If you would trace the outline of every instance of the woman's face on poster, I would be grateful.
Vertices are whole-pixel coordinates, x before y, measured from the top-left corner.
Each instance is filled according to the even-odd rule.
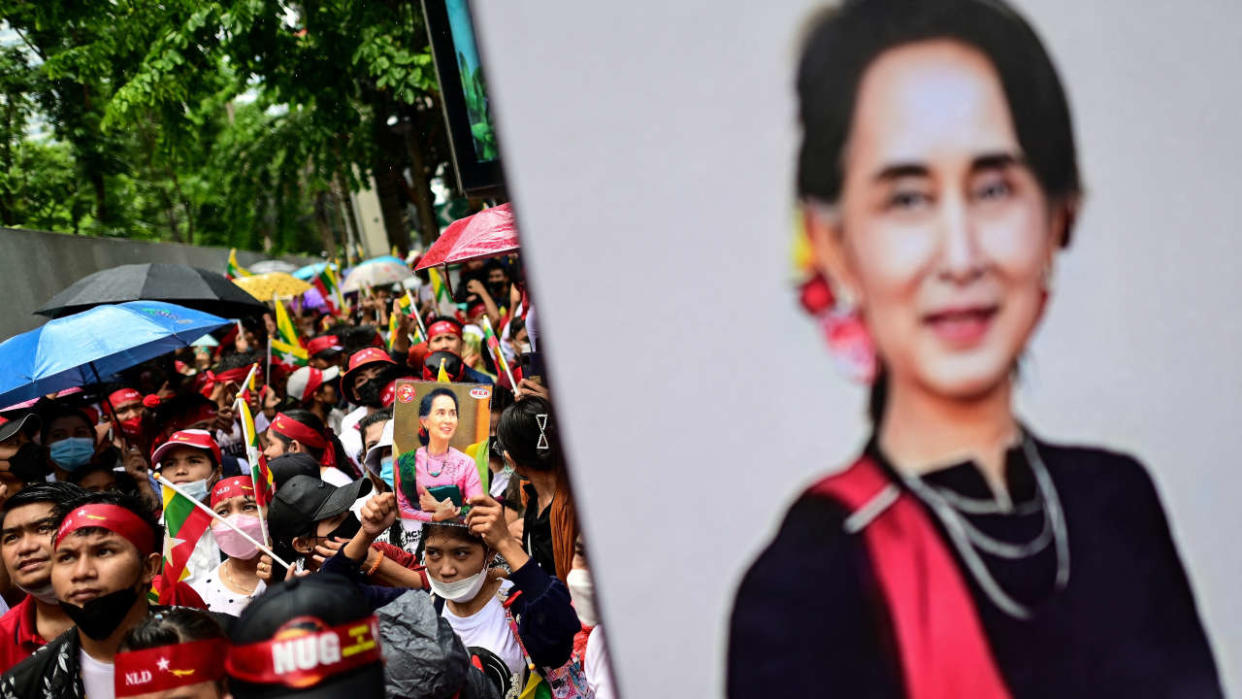
[[[881,54],[862,75],[843,161],[844,175],[841,196],[835,207],[813,206],[808,219],[817,261],[854,298],[893,380],[910,380],[937,394],[961,399],[980,395],[1006,379],[1042,312],[1047,276],[1065,219],[1053,210],[1033,172],[1027,167],[998,75],[984,55],[960,43],[940,39],[901,46]]]
[[[423,427],[427,430],[429,435],[434,435],[446,441],[450,441],[455,433],[458,423],[458,417],[456,405],[451,397],[443,395],[433,399],[428,415],[419,419]]]

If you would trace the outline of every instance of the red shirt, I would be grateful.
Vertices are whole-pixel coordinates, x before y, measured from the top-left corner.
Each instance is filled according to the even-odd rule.
[[[11,609],[0,618],[0,671],[6,672],[47,643],[37,632],[36,615],[36,607],[33,596],[27,595],[21,603]]]

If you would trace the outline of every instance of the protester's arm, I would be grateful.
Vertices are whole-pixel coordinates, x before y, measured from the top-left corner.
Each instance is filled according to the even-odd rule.
[[[486,314],[493,327],[499,326],[500,322],[500,314],[496,303],[492,298],[485,285],[479,279],[471,279],[467,284],[466,288],[468,292],[478,295],[484,304]]]
[[[524,646],[535,664],[544,667],[559,667],[568,660],[572,652],[574,637],[582,627],[572,606],[568,592],[563,583],[544,572],[537,563],[528,556],[518,540],[511,537],[501,504],[487,496],[478,496],[468,501],[472,508],[467,517],[467,524],[471,531],[481,536],[489,547],[504,557],[512,570],[508,578],[522,595],[517,602],[521,607],[518,623],[518,631]]]

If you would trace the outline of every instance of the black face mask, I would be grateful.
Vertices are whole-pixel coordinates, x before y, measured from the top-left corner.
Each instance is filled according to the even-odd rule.
[[[353,512],[350,512],[342,523],[325,537],[330,540],[337,537],[347,540],[351,540],[361,529],[361,523]]]
[[[368,407],[379,408],[382,404],[381,396],[383,387],[380,383],[378,377],[355,387],[354,393],[359,404]]]
[[[508,295],[508,284],[504,282],[488,283],[488,290],[493,300],[498,306],[507,305],[509,300]]]
[[[131,586],[90,600],[82,608],[60,600],[59,605],[83,633],[93,640],[102,641],[110,636],[129,612],[138,598],[138,592]]]
[[[44,480],[47,472],[47,460],[44,448],[32,441],[22,445],[9,460],[10,466],[9,471],[26,483]]]

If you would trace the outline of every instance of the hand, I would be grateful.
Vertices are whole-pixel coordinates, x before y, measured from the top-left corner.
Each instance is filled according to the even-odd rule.
[[[519,396],[532,395],[540,397],[546,400],[550,400],[550,395],[546,387],[542,385],[541,381],[537,379],[523,378],[519,383],[517,392]]]
[[[272,578],[272,558],[266,554],[262,554],[256,567],[256,573],[258,577],[266,583],[270,583]]]
[[[470,531],[482,537],[485,543],[493,550],[499,550],[502,544],[512,539],[505,516],[503,506],[498,502],[486,494],[473,496],[467,502],[472,507],[466,517],[466,523]]]
[[[137,446],[130,446],[127,451],[123,463],[124,471],[136,479],[141,483],[146,480],[149,469],[149,465],[146,458],[142,453]]]
[[[315,547],[311,557],[320,567],[329,558],[335,555],[349,540],[339,537],[335,537],[330,539],[323,539],[319,540]]]
[[[231,433],[234,422],[234,411],[232,405],[219,407],[213,424],[212,429],[226,433]]]
[[[453,504],[452,499],[446,499],[439,502],[432,515],[432,522],[441,522],[453,520],[460,515],[460,509]]]
[[[387,492],[373,496],[363,505],[360,515],[362,529],[370,538],[374,539],[389,529],[396,520],[398,512],[395,492]]]
[[[277,325],[271,313],[265,313],[263,319],[269,337],[272,337],[278,334],[278,330]]]
[[[424,511],[433,511],[441,504],[423,488],[419,487],[419,508]]]
[[[265,411],[271,411],[280,405],[282,399],[273,389],[265,385],[260,391],[263,403],[263,407]]]
[[[467,282],[466,288],[467,292],[481,296],[488,295],[487,289],[483,283],[477,279],[472,279]]]

